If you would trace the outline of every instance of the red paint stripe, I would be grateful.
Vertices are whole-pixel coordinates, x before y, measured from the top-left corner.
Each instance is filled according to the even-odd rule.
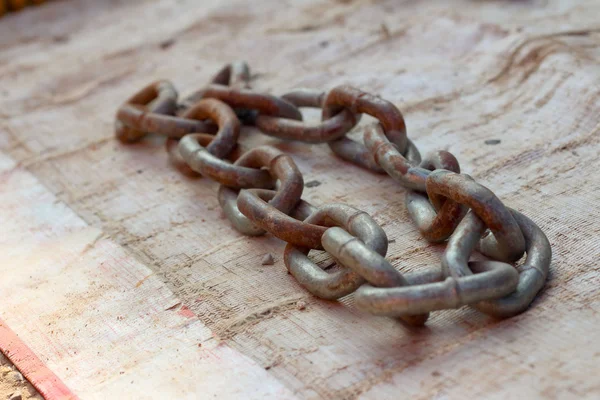
[[[7,325],[0,317],[0,350],[17,368],[22,374],[38,391],[46,400],[74,400],[78,398],[70,390],[33,352]]]

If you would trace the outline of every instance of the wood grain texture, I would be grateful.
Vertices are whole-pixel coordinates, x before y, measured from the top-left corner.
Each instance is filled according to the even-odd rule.
[[[63,204],[81,224],[116,246],[114,250],[153,272],[153,284],[166,290],[198,317],[201,326],[229,349],[252,360],[246,364],[268,371],[266,375],[300,398],[597,398],[600,394],[600,346],[593,333],[599,330],[600,182],[598,177],[600,141],[600,4],[595,1],[344,1],[322,0],[282,1],[111,1],[74,0],[47,4],[29,12],[6,17],[0,25],[0,150],[49,192],[47,201]],[[219,210],[214,182],[186,177],[169,165],[163,142],[151,140],[125,147],[113,139],[112,123],[117,106],[139,88],[158,78],[172,79],[183,95],[201,87],[226,61],[246,59],[254,70],[253,87],[280,95],[297,86],[325,89],[347,82],[394,102],[405,114],[409,134],[423,153],[443,148],[458,156],[462,170],[493,190],[506,204],[530,216],[546,233],[554,249],[550,280],[530,311],[509,320],[496,321],[468,308],[434,314],[424,329],[412,330],[394,320],[366,315],[353,308],[351,296],[334,303],[310,297],[286,272],[282,260],[283,243],[271,237],[247,238],[235,232]],[[248,129],[241,136],[246,145],[269,143],[293,155],[307,182],[317,180],[322,185],[305,189],[304,198],[317,205],[341,201],[369,212],[393,240],[387,257],[403,272],[439,262],[443,246],[426,244],[407,218],[403,190],[388,177],[363,171],[334,157],[327,147],[281,142]],[[22,313],[18,301],[0,314],[19,333],[34,329],[46,334],[53,328],[34,324],[37,315]],[[65,314],[61,325],[86,332],[83,320]],[[62,359],[39,343],[35,348],[51,365]],[[93,382],[99,387],[116,378],[100,367],[104,373]],[[2,215],[9,215],[14,193],[2,199]],[[20,292],[32,297],[37,287],[19,281]],[[260,265],[266,252],[275,255],[273,266]],[[47,224],[58,229],[67,222],[49,217]],[[172,382],[185,393],[186,380]],[[74,338],[49,338],[69,345]],[[300,299],[308,304],[303,311],[294,306]],[[78,365],[68,356],[60,365]],[[164,328],[177,335],[177,323]],[[484,144],[489,139],[500,139],[499,145]],[[57,371],[68,384],[69,373]],[[170,363],[168,355],[158,361]]]
[[[79,398],[197,398],[198,393],[207,398],[293,399],[293,394],[257,364],[223,342],[216,339],[213,334],[148,267],[139,262],[100,230],[87,224],[51,193],[31,174],[0,154],[0,198],[2,202],[2,224],[0,228],[0,261],[5,275],[0,284],[3,301],[0,334],[0,349],[34,385],[47,400],[61,400]]]

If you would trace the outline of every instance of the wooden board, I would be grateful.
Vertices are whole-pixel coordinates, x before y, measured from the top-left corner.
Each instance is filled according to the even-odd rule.
[[[325,1],[113,1],[73,0],[53,3],[2,19],[0,27],[0,263],[4,272],[0,285],[0,318],[79,398],[243,397],[248,398],[594,398],[600,396],[600,347],[594,333],[600,329],[599,256],[600,146],[600,3],[593,1]],[[271,237],[247,238],[233,230],[218,207],[215,183],[183,176],[168,163],[163,144],[153,140],[125,147],[113,139],[114,111],[123,100],[153,79],[168,78],[185,94],[201,87],[224,62],[245,58],[255,71],[254,88],[280,94],[297,87],[328,88],[346,82],[391,100],[404,112],[410,136],[423,152],[446,148],[457,156],[464,171],[495,191],[506,204],[529,215],[548,235],[554,251],[550,280],[530,311],[500,322],[468,308],[434,314],[425,329],[410,329],[395,320],[366,315],[353,308],[351,296],[335,303],[313,298],[286,273],[282,260],[283,243]],[[321,185],[305,189],[304,198],[317,205],[340,201],[370,212],[394,241],[387,256],[402,272],[438,263],[444,247],[427,244],[407,219],[402,188],[388,177],[371,174],[335,158],[326,146],[284,143],[247,128],[242,141],[247,144],[270,143],[292,154],[307,181],[319,181]],[[275,256],[275,266],[260,265],[266,252]],[[296,309],[299,299],[308,303],[305,310]],[[501,139],[498,145],[485,145],[487,139]]]

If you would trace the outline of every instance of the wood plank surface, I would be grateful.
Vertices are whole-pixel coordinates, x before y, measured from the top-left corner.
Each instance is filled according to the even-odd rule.
[[[156,0],[116,1],[71,0],[54,2],[2,19],[0,30],[0,263],[4,272],[0,285],[0,317],[81,398],[229,397],[233,398],[382,399],[411,398],[597,398],[600,394],[600,276],[598,268],[600,220],[600,159],[600,4],[596,1],[478,1],[316,0],[286,1]],[[297,87],[327,89],[346,82],[390,100],[404,112],[409,134],[423,153],[443,148],[458,156],[462,170],[493,190],[506,204],[528,215],[545,231],[553,247],[551,274],[544,291],[525,314],[506,320],[494,320],[470,308],[434,313],[424,329],[410,329],[396,320],[365,315],[353,307],[352,296],[333,303],[314,298],[287,274],[282,260],[283,242],[271,237],[247,238],[234,231],[219,209],[215,182],[183,176],[169,163],[163,142],[152,140],[122,146],[112,136],[117,105],[144,85],[159,78],[172,79],[183,96],[199,88],[227,61],[245,59],[254,70],[253,87],[279,95]],[[428,244],[409,221],[404,204],[404,190],[389,177],[364,171],[333,156],[328,147],[278,141],[247,128],[241,141],[249,146],[267,142],[291,154],[308,181],[318,181],[321,185],[305,188],[303,197],[315,205],[341,201],[369,212],[392,239],[387,257],[403,272],[438,263],[445,246]],[[260,265],[267,252],[276,258],[273,266]],[[306,112],[307,120],[317,120],[317,112]],[[295,306],[300,299],[308,304],[303,311]],[[488,139],[500,139],[499,145],[484,144]]]

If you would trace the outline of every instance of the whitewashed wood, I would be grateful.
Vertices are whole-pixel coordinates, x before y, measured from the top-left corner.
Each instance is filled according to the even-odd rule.
[[[4,273],[0,288],[2,295],[1,316],[19,335],[80,398],[197,398],[199,393],[206,397],[231,398],[295,398],[292,394],[258,365],[224,343],[215,339],[210,331],[157,277],[150,269],[138,262],[98,229],[87,225],[31,175],[4,156],[0,156],[2,223],[0,230],[0,264]]]
[[[82,1],[59,2],[7,19],[0,24],[0,148],[47,188],[89,231],[116,245],[114,249],[153,271],[153,284],[166,287],[201,320],[197,323],[230,348],[253,360],[275,380],[302,398],[468,398],[594,398],[600,394],[600,346],[591,333],[599,329],[598,241],[600,181],[597,177],[600,130],[600,4],[594,1],[426,1],[176,1],[96,2]],[[546,231],[554,250],[552,273],[545,291],[526,314],[504,321],[495,321],[469,309],[434,314],[426,328],[414,332],[394,320],[368,316],[353,309],[351,297],[339,303],[314,299],[287,275],[281,259],[283,244],[274,238],[243,238],[232,229],[219,211],[214,182],[183,177],[169,165],[162,144],[153,142],[123,147],[112,138],[112,121],[117,105],[141,86],[157,78],[171,78],[184,94],[201,86],[224,62],[245,58],[257,73],[255,88],[279,93],[301,86],[326,89],[346,81],[393,101],[405,114],[410,135],[423,152],[445,148],[458,156],[464,171],[494,190],[507,204],[526,213]],[[393,240],[388,257],[403,271],[438,262],[443,247],[428,245],[409,222],[403,203],[403,190],[389,178],[368,173],[332,157],[327,147],[282,143],[249,130],[243,139],[248,144],[271,143],[291,153],[308,180],[320,180],[323,185],[305,190],[305,198],[314,203],[345,202],[370,212]],[[33,317],[14,308],[8,313],[20,321],[16,329],[34,342]],[[25,281],[16,286],[27,296],[36,296],[37,290]],[[259,262],[267,251],[275,256],[275,266],[262,266]],[[103,370],[102,386],[118,378],[112,370]],[[46,345],[38,348],[50,363],[58,363]],[[185,379],[173,384],[172,390],[193,390]],[[81,233],[72,237],[79,245],[93,239]],[[305,311],[295,309],[299,298],[309,303]],[[268,383],[257,382],[256,390],[272,390]],[[160,366],[171,361],[169,354],[156,359]],[[484,145],[486,139],[501,139],[499,146]],[[174,38],[174,45],[161,50],[161,43]],[[59,228],[67,223],[50,219],[48,223]],[[52,328],[40,326],[35,330],[47,335]],[[173,336],[183,334],[173,325],[168,325]],[[140,383],[133,395],[145,392]],[[77,324],[65,318],[63,326]]]

